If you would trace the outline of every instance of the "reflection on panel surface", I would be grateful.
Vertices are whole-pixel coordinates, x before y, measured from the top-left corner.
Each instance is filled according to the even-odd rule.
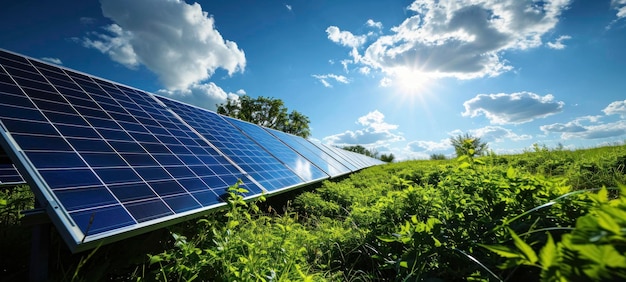
[[[43,193],[53,200],[69,215],[68,224],[76,226],[75,239],[144,223],[193,210],[198,210],[223,203],[221,198],[229,187],[241,179],[250,196],[260,194],[263,190],[247,178],[244,174],[176,117],[160,105],[150,94],[81,74],[2,52],[0,56],[0,91],[4,99],[0,99],[0,120],[15,143],[10,145],[22,151],[28,164],[42,184]]]
[[[0,184],[27,182],[72,250],[79,251],[96,246],[101,240],[112,241],[174,223],[223,205],[227,188],[237,183],[248,191],[246,197],[281,191],[354,171],[370,165],[367,160],[339,150],[313,144],[302,138],[265,129],[256,125],[220,116],[215,113],[112,82],[0,50],[0,173]]]
[[[313,165],[310,161],[287,146],[262,128],[256,125],[229,117],[223,117],[226,119],[237,127],[238,127],[253,140],[266,149],[271,154],[285,164],[301,178],[306,182],[311,182],[311,181],[329,177],[329,175],[325,173],[317,167]]]
[[[194,107],[175,101],[166,98],[158,97],[165,105],[171,109],[195,129],[210,142],[223,152],[253,178],[269,191],[278,190],[287,187],[304,184],[305,180],[301,178],[293,171],[286,166],[256,143],[250,139],[216,113]]]

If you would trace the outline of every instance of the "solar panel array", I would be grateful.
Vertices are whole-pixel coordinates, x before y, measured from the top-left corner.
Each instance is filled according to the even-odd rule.
[[[275,193],[346,174],[369,166],[381,164],[379,160],[325,145],[312,143],[306,139],[220,115],[216,113],[115,83],[12,53],[0,50],[0,146],[0,184],[28,182],[71,249],[77,251],[90,248],[102,241],[109,242],[174,223],[224,205],[224,196],[228,187],[237,183],[248,191],[246,198]]]

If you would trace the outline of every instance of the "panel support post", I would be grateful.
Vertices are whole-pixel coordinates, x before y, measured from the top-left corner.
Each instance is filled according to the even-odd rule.
[[[49,256],[51,236],[50,234],[52,225],[46,215],[44,210],[37,207],[39,206],[37,201],[35,201],[35,209],[33,210],[23,211],[24,216],[22,219],[22,224],[26,226],[31,226],[32,230],[29,269],[29,281],[34,282],[43,282],[48,281]]]
[[[50,223],[45,223],[32,226],[31,251],[30,256],[29,279],[32,282],[48,281],[49,248],[50,248]]]

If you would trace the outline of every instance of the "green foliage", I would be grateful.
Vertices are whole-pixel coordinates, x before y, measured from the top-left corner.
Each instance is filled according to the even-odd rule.
[[[381,154],[379,159],[384,162],[390,163],[394,161],[395,157],[392,153],[388,153],[390,154]]]
[[[370,157],[375,158],[379,158],[378,154],[379,153],[374,150],[369,150],[364,147],[360,145],[356,145],[352,146],[346,146],[342,147],[342,149],[353,152],[357,153]]]
[[[431,154],[430,156],[430,160],[446,160],[446,156],[443,154]]]
[[[294,110],[288,113],[288,109],[284,105],[283,101],[279,99],[271,98],[260,96],[255,99],[243,94],[236,99],[228,99],[226,103],[217,105],[217,113],[229,116],[263,126],[306,138],[310,137],[309,118],[301,113]]]
[[[18,224],[22,216],[21,211],[33,208],[34,202],[34,196],[30,191],[29,186],[23,185],[18,186],[14,186],[0,187],[0,226],[5,227]]]
[[[474,157],[475,156],[482,156],[487,151],[488,147],[487,143],[486,143],[479,138],[471,135],[468,133],[466,133],[450,138],[450,144],[454,147],[457,157],[464,156]]]
[[[235,185],[228,190],[228,207],[224,215],[227,221],[218,221],[212,218],[204,218],[198,221],[199,234],[190,239],[178,233],[172,233],[175,243],[175,248],[156,255],[149,255],[151,265],[160,265],[155,274],[155,279],[166,281],[172,280],[181,281],[304,281],[313,281],[316,277],[308,273],[310,267],[306,264],[308,252],[307,245],[313,241],[301,225],[295,223],[297,219],[288,214],[275,218],[258,214],[260,208],[254,203],[246,203],[241,195],[248,191]],[[205,230],[211,230],[208,235]]]
[[[578,218],[572,232],[562,235],[560,242],[555,242],[551,233],[546,232],[546,240],[537,257],[534,250],[513,232],[511,234],[517,249],[512,251],[507,245],[483,246],[508,260],[501,267],[510,268],[524,264],[536,266],[541,269],[541,280],[546,281],[614,281],[626,279],[626,186],[621,186],[620,197],[611,200],[607,189],[603,188],[596,194],[589,197],[595,203],[589,213]],[[527,256],[521,258],[520,253]],[[500,251],[504,249],[508,251]]]
[[[368,168],[345,177],[324,182],[318,187],[302,193],[275,209],[270,202],[244,201],[242,187],[234,186],[229,189],[225,208],[194,222],[186,222],[161,231],[162,236],[145,235],[102,247],[94,254],[82,254],[78,258],[65,261],[56,278],[82,280],[269,281],[376,281],[457,280],[588,281],[625,280],[626,257],[626,200],[616,187],[625,182],[626,146],[621,146],[572,151],[536,145],[532,150],[519,155],[503,156],[492,153],[485,156],[467,154],[453,160],[407,161]],[[4,222],[0,234],[4,234],[19,222],[18,198],[30,203],[33,197],[26,188],[1,191],[0,204]],[[150,242],[158,244],[160,248],[147,250],[138,248]],[[14,241],[13,237],[3,237],[2,251]]]

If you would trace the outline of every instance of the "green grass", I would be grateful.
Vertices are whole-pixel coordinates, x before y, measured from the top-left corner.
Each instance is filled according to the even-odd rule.
[[[624,220],[605,220],[599,225],[590,224],[594,219],[620,215],[624,205],[618,196],[618,185],[625,182],[626,146],[614,146],[573,151],[536,146],[532,152],[507,156],[491,155],[474,159],[407,161],[368,168],[338,181],[326,181],[316,189],[300,193],[285,201],[244,202],[236,185],[231,189],[228,208],[199,219],[102,247],[89,257],[89,253],[70,255],[57,237],[51,267],[52,279],[83,281],[104,280],[191,281],[410,281],[426,279],[458,280],[519,280],[605,278],[614,273],[619,279],[625,264],[621,264],[624,252]],[[8,240],[15,240],[6,236],[0,239],[3,245],[1,257],[12,256],[13,264],[3,261],[1,277],[24,278],[27,247],[21,246],[22,254],[4,252]],[[4,226],[13,226],[19,214],[4,204]],[[27,196],[4,189],[0,204]],[[603,252],[614,257],[613,264],[602,264],[592,252]],[[598,247],[581,247],[580,238],[601,238],[587,243]],[[570,267],[563,267],[565,261]]]

